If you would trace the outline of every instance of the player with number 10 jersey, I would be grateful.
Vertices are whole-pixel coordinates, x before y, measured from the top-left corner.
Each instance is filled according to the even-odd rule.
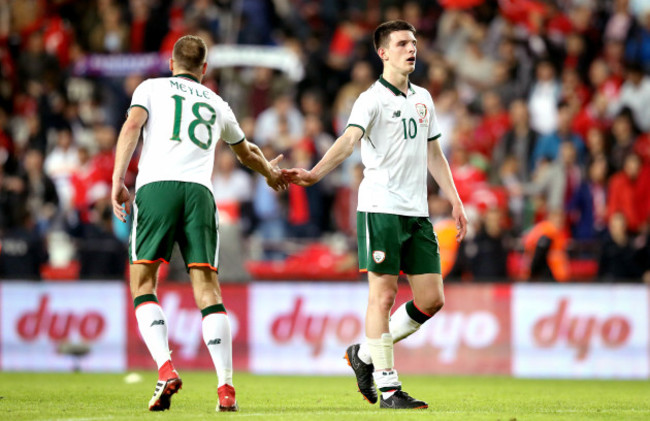
[[[364,178],[359,188],[358,211],[421,217],[428,217],[427,190],[427,143],[436,140],[441,136],[435,113],[433,101],[428,91],[409,82],[406,95],[380,76],[379,80],[359,96],[353,107],[348,125],[360,128],[364,133],[361,142],[361,155],[364,166]]]

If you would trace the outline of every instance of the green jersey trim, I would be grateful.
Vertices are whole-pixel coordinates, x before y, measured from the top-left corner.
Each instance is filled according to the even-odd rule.
[[[130,108],[138,107],[144,109],[147,113],[148,115],[149,113],[149,112],[147,108],[145,106],[137,104],[134,104],[129,107],[129,111],[132,109]]]
[[[441,133],[439,134],[427,139],[427,141],[433,141],[439,139],[441,137]]]
[[[380,75],[379,82],[391,91],[394,95],[398,96],[402,96],[406,97],[406,96],[403,92],[387,81],[383,78],[383,75]],[[411,85],[410,80],[408,83],[408,89],[411,93],[415,93],[415,92]]]
[[[356,127],[362,130],[362,136],[365,135],[365,128],[362,127],[362,126],[355,124],[348,124],[346,128],[347,130],[347,127],[352,127],[350,126]]]
[[[182,77],[190,79],[198,83],[200,83],[200,82],[194,75],[188,74],[177,74],[172,76],[177,77]]]
[[[237,141],[232,143],[228,143],[229,146],[237,145],[237,144],[241,143],[247,139],[244,136],[243,138]]]

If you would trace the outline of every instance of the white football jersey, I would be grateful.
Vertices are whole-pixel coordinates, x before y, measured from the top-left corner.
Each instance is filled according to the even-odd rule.
[[[381,77],[369,89],[360,95],[353,107],[348,125],[361,128],[364,132],[361,142],[361,158],[365,167],[363,180],[359,188],[358,211],[377,213],[386,213],[409,216],[428,216],[427,191],[427,142],[437,140],[441,135],[434,109],[433,100],[427,90],[409,83],[407,96]]]
[[[172,77],[148,79],[140,84],[133,93],[131,107],[143,107],[148,113],[148,118],[143,128],[143,147],[138,166],[139,170],[136,180],[136,190],[148,183],[159,181],[180,181],[197,183],[205,186],[212,192],[211,178],[214,164],[215,146],[220,138],[229,144],[235,144],[244,140],[244,135],[232,111],[226,102],[210,89],[202,85],[192,75],[177,75]]]

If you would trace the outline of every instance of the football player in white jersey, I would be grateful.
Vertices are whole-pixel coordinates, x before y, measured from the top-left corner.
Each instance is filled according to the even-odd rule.
[[[203,315],[202,326],[203,338],[214,363],[218,378],[218,398],[217,411],[238,411],[232,379],[232,342],[229,320],[222,300],[217,274],[219,245],[218,230],[219,221],[211,184],[215,146],[220,138],[228,144],[242,163],[264,176],[269,186],[276,190],[285,189],[287,185],[277,164],[282,155],[268,162],[258,147],[248,142],[227,103],[200,82],[207,68],[207,46],[200,37],[184,36],[175,43],[170,63],[171,77],[149,79],[141,83],[134,92],[128,116],[118,139],[113,177],[112,200],[115,215],[124,222],[131,209],[130,194],[124,183],[124,176],[142,130],[143,144],[136,184],[129,248],[131,289],[138,326],[147,347],[158,367],[159,377],[154,394],[149,403],[149,410],[158,411],[169,409],[171,396],[181,388],[182,382],[172,364],[168,342],[166,318],[156,296],[157,272],[160,263],[169,261],[174,243],[178,243],[191,279],[196,303]]]
[[[462,241],[466,233],[467,220],[463,206],[455,187],[448,164],[439,144],[440,133],[431,97],[427,90],[409,83],[409,76],[415,68],[416,48],[415,28],[406,21],[390,21],[379,25],[374,32],[374,46],[383,63],[383,74],[355,103],[346,129],[318,163],[309,171],[302,169],[283,170],[289,181],[305,187],[316,183],[348,157],[359,140],[365,176],[360,186],[357,213],[358,251],[360,270],[368,272],[369,294],[365,326],[366,342],[349,346],[345,356],[355,373],[359,390],[371,404],[378,400],[375,382],[381,393],[380,407],[399,409],[429,408],[427,403],[412,397],[402,390],[393,359],[393,344],[410,335],[442,308],[444,299],[438,242],[428,217],[426,180],[428,170],[453,206],[452,214],[457,226],[457,241]],[[390,315],[397,291],[397,282],[400,272],[406,273],[414,297]]]

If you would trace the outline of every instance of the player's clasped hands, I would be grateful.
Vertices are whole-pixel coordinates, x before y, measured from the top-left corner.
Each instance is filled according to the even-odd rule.
[[[314,184],[318,181],[314,175],[311,172],[301,168],[293,168],[291,169],[283,169],[282,172],[286,180],[291,183],[301,186],[305,187],[310,186]]]
[[[286,178],[283,173],[284,170],[280,169],[278,165],[279,161],[283,159],[283,155],[281,154],[269,162],[271,166],[272,172],[270,177],[267,177],[267,184],[276,191],[282,191],[287,189],[289,182]]]

